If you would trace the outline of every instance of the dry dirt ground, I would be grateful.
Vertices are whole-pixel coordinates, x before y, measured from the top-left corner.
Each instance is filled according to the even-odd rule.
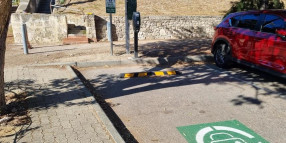
[[[22,91],[18,89],[10,90],[6,88],[5,87],[6,92],[5,97],[6,95],[6,102],[7,106],[4,108],[0,109],[0,138],[5,137],[15,136],[15,134],[20,134],[23,127],[31,122],[29,115],[28,117],[28,112],[27,107],[25,103],[25,98],[27,97],[27,93]]]
[[[137,9],[141,14],[143,16],[157,15],[172,16],[177,16],[200,15],[211,16],[218,15],[224,15],[226,11],[228,11],[232,5],[231,2],[235,2],[239,0],[137,0]],[[105,0],[65,0],[65,4],[62,4],[68,8],[60,9],[60,12],[67,13],[75,13],[82,14],[93,13],[96,15],[104,16],[108,16],[106,13],[105,4]],[[116,11],[115,16],[124,16],[125,8],[125,0],[116,0]],[[286,0],[281,0],[285,3],[286,3]]]
[[[198,15],[224,15],[225,11],[227,11],[231,7],[231,3],[239,0],[137,0],[137,9],[141,14],[143,16],[158,15],[173,16]],[[96,15],[107,16],[105,6],[105,0],[65,0],[64,6],[68,7],[59,11],[66,13],[81,13],[79,14],[93,13]],[[123,16],[125,9],[125,0],[116,0],[116,11],[115,16]]]

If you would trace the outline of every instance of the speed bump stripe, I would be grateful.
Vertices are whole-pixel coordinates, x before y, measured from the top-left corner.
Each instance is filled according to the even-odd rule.
[[[134,77],[134,73],[126,73],[124,76],[124,78],[129,78]]]
[[[140,77],[144,77],[157,76],[161,76],[172,75],[176,75],[181,73],[177,71],[154,71],[152,72],[144,72],[128,73],[124,73],[120,74],[120,78],[127,78]]]
[[[167,71],[167,74],[170,75],[176,75],[176,71]]]
[[[141,72],[143,73],[139,73],[138,76],[139,77],[144,77],[148,75],[148,73],[146,72]]]
[[[162,71],[156,71],[158,72],[154,72],[156,76],[164,76],[164,72]]]

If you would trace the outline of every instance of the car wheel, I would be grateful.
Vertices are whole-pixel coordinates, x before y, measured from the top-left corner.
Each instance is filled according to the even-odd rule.
[[[232,62],[231,63],[230,54],[230,50],[228,44],[224,43],[219,43],[221,44],[218,44],[215,51],[214,58],[216,65],[221,68],[228,68],[230,67]]]

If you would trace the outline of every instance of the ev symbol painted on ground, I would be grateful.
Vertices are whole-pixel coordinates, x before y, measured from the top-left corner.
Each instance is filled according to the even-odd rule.
[[[230,120],[232,121],[227,121],[203,124],[178,127],[177,128],[189,143],[270,143],[264,139],[253,131],[245,126],[243,124],[236,120]]]

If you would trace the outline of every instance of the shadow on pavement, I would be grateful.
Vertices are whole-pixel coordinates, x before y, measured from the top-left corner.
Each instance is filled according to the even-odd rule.
[[[201,65],[194,68],[190,67],[185,67],[177,71],[183,73],[180,75],[165,77],[141,78],[120,79],[118,76],[106,74],[101,74],[97,76],[88,82],[95,84],[95,88],[98,94],[103,95],[103,98],[106,99],[118,97],[123,96],[127,96],[132,94],[161,89],[175,87],[198,84],[206,84],[204,85],[214,84],[225,85],[231,82],[236,82],[243,85],[247,84],[251,86],[255,91],[255,95],[252,97],[247,97],[244,95],[238,95],[237,98],[230,101],[236,106],[239,106],[245,104],[252,104],[262,107],[263,101],[259,100],[259,96],[267,96],[275,94],[276,98],[286,99],[286,95],[285,80],[280,79],[264,73],[251,69],[244,67],[240,69],[234,68],[229,70],[220,69],[215,66],[211,64],[207,64],[207,66]],[[157,66],[153,68],[146,68],[145,71],[151,71],[162,70],[162,67]],[[256,82],[260,82],[256,86]],[[168,66],[164,68],[170,68]]]
[[[187,39],[171,40],[167,40],[154,42],[150,42],[146,44],[140,44],[138,48],[140,53],[142,53],[142,57],[171,57],[184,56],[193,55],[210,54],[210,51],[211,39],[203,38],[194,38],[192,39]]]
[[[48,109],[56,109],[63,108],[61,107],[83,106],[95,103],[91,101],[77,101],[77,99],[85,98],[85,93],[86,89],[78,86],[74,79],[68,79],[62,78],[64,79],[58,79],[46,82],[48,84],[41,84],[33,80],[17,80],[9,82],[5,82],[5,92],[12,92],[18,90],[24,91],[28,94],[24,102],[28,107],[29,111],[37,112],[41,112],[41,114],[46,114],[48,111]],[[42,127],[41,126],[35,125],[31,126],[33,120],[29,119],[30,121],[29,125],[23,125],[20,131],[14,134],[15,138],[14,141],[16,142],[18,141],[29,132],[37,129]],[[53,114],[57,114],[55,110],[53,110]]]
[[[85,86],[86,86],[96,99],[99,104],[113,124],[122,137],[125,141],[125,142],[130,143],[138,143],[138,142],[126,127],[119,117],[118,116],[113,110],[110,106],[104,99],[103,97],[96,93],[96,91],[92,84],[90,84],[90,83],[77,69],[73,68],[73,69],[77,75],[81,80]]]
[[[93,104],[89,102],[84,102],[74,103],[68,102],[78,99],[83,98],[85,97],[84,92],[84,88],[80,88],[75,82],[74,79],[66,79],[62,78],[64,79],[58,79],[50,81],[50,83],[46,84],[41,84],[37,83],[33,80],[27,80],[13,81],[5,83],[5,89],[6,91],[10,91],[19,89],[25,91],[29,92],[28,98],[27,96],[26,101],[29,105],[29,108],[33,110],[38,110],[52,108],[57,108],[60,106],[58,105],[70,106],[77,105],[81,106],[89,104]]]

